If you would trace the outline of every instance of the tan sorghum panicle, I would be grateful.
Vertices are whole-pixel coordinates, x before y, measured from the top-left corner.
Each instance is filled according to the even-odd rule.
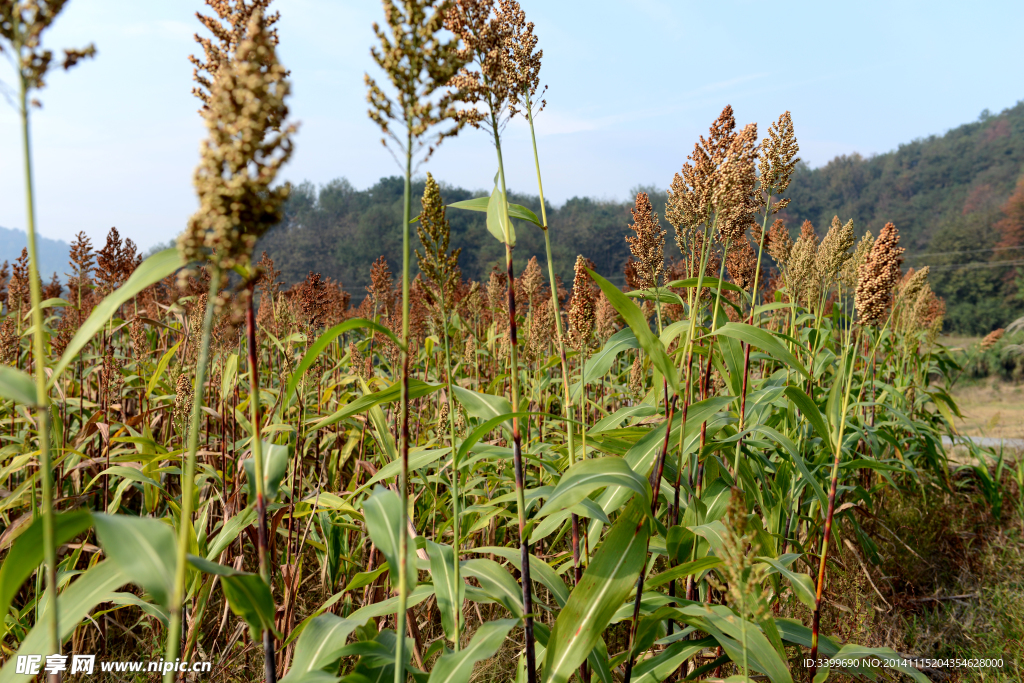
[[[596,326],[595,333],[599,341],[603,343],[617,331],[617,326],[618,313],[605,294],[601,292],[598,297],[596,317]]]
[[[230,58],[218,66],[204,113],[208,135],[201,148],[201,161],[194,174],[194,183],[201,207],[189,220],[186,230],[179,240],[179,248],[185,261],[212,261],[223,269],[249,264],[254,241],[282,219],[281,207],[289,193],[289,185],[271,187],[279,171],[292,153],[292,137],[297,127],[282,125],[288,113],[285,101],[290,89],[286,71],[277,61],[274,38],[262,11],[252,13],[245,35]]]
[[[771,226],[767,239],[766,248],[769,254],[780,268],[784,267],[789,260],[794,244],[786,228],[782,219],[776,219]]]
[[[421,201],[422,209],[417,227],[417,234],[424,248],[422,254],[418,248],[415,252],[418,265],[424,276],[443,297],[447,308],[451,309],[455,288],[462,277],[457,263],[462,248],[457,248],[449,254],[450,226],[438,184],[429,172]]]
[[[716,172],[715,185],[712,194],[712,204],[717,216],[718,233],[721,241],[727,243],[735,242],[741,239],[749,226],[753,224],[754,216],[760,202],[757,186],[756,164],[758,153],[756,124],[750,123],[734,139]]]
[[[112,349],[108,348],[103,360],[101,371],[101,380],[104,392],[108,402],[113,402],[120,396],[120,392],[124,383],[124,379],[121,369],[123,366],[123,361],[114,357]]]
[[[21,254],[13,265],[11,277],[8,286],[8,295],[7,299],[8,313],[20,311],[24,314],[29,310],[29,273],[27,248],[23,248]]]
[[[372,356],[368,356],[363,359],[363,367],[362,376],[365,381],[368,382],[373,379],[374,375],[374,368]]]
[[[572,296],[568,314],[569,340],[572,347],[583,354],[588,349],[595,322],[595,308],[594,295],[591,285],[591,279],[586,269],[586,262],[582,255],[578,255],[574,268],[574,278]]]
[[[140,318],[136,317],[132,321],[130,328],[130,336],[134,354],[137,361],[145,357],[149,350],[144,326]]]
[[[364,359],[354,342],[349,342],[350,371],[357,376],[366,379],[363,375],[364,366],[363,368]]]
[[[757,255],[747,238],[731,245],[726,257],[726,269],[734,284],[744,290],[748,289],[753,284],[755,272],[757,268]]]
[[[872,248],[874,243],[874,239],[871,232],[868,230],[858,243],[851,258],[846,262],[840,274],[840,282],[850,290],[856,287],[859,269],[866,259]]]
[[[840,223],[838,216],[834,216],[829,230],[817,250],[815,257],[815,269],[818,279],[824,282],[826,286],[837,277],[843,266],[850,257],[849,249],[854,245],[853,220],[848,221],[845,225]]]
[[[193,78],[199,87],[193,88],[193,94],[202,101],[204,111],[208,106],[215,77],[219,67],[234,54],[240,42],[244,39],[246,31],[254,13],[259,12],[264,14],[266,27],[272,42],[276,45],[278,41],[276,28],[271,28],[280,20],[279,12],[265,13],[272,0],[205,0],[207,6],[214,10],[216,17],[196,13],[197,18],[214,35],[213,39],[201,37],[197,34],[193,38],[203,48],[205,60],[190,55],[189,60],[194,66]]]
[[[543,100],[538,104],[535,99],[539,84],[539,74],[544,51],[537,49],[538,38],[533,34],[534,24],[526,21],[525,14],[516,0],[499,0],[495,16],[503,29],[506,71],[510,73],[510,79],[515,85],[509,92],[509,111],[510,117],[518,113],[518,107],[525,107],[528,96],[531,106],[537,106],[535,114],[542,110],[546,104]]]
[[[887,223],[881,231],[864,263],[859,268],[855,299],[855,305],[861,322],[866,325],[877,326],[885,317],[888,311],[893,288],[899,280],[904,249],[899,246],[899,234],[893,223]]]
[[[448,400],[442,400],[440,404],[438,422],[439,429],[448,429],[449,405]]]
[[[790,199],[781,197],[789,185],[794,169],[800,160],[796,155],[799,150],[795,135],[790,112],[786,111],[769,127],[767,139],[763,142],[759,164],[760,196],[760,206],[764,208],[768,198],[767,192],[770,189],[774,197],[779,198],[769,207],[772,214],[777,213],[789,204]]]
[[[553,335],[553,321],[550,302],[542,302],[533,309],[530,323],[528,347],[533,360],[543,358]]]
[[[748,524],[747,512],[742,492],[733,488],[726,514],[726,532],[722,535],[721,554],[724,583],[714,586],[727,596],[732,608],[743,618],[758,622],[768,613],[768,590],[764,585],[769,565],[753,562],[752,558],[758,553],[749,551],[759,545],[757,539],[757,528]]]
[[[1005,328],[999,328],[987,334],[980,342],[980,347],[983,351],[987,350],[996,344],[1003,336],[1005,332]]]
[[[686,241],[686,233],[695,229],[708,218],[712,210],[712,199],[717,183],[718,168],[735,140],[735,119],[731,105],[727,105],[710,127],[707,140],[702,135],[680,173],[675,174],[668,193],[666,217],[676,230],[676,238],[682,253],[687,253],[682,244]]]
[[[516,294],[518,307],[520,301],[528,302],[533,309],[536,305],[537,295],[540,291],[543,285],[543,273],[536,256],[533,256],[528,262],[521,275],[517,280],[517,290]]]
[[[304,281],[300,286],[299,301],[301,311],[306,323],[307,345],[312,343],[313,335],[322,325],[327,311],[328,301],[328,294],[325,282],[320,274],[310,271]]]
[[[450,3],[433,0],[383,0],[385,25],[372,24],[379,44],[371,47],[371,57],[390,83],[390,89],[384,90],[368,73],[363,76],[368,90],[369,116],[380,128],[384,136],[380,141],[399,158],[425,151],[424,159],[429,158],[443,140],[456,135],[466,123],[476,123],[479,116],[458,112],[455,104],[468,101],[466,94],[456,91],[446,92],[442,90],[468,61],[469,57],[460,53],[458,37],[443,41],[441,31],[450,8]],[[436,131],[430,140],[423,140],[432,127]]]
[[[19,339],[14,322],[12,317],[8,315],[0,325],[0,362],[6,365],[15,365],[19,354]]]
[[[631,211],[634,223],[629,226],[634,232],[636,236],[625,236],[635,263],[636,278],[640,289],[652,289],[658,287],[664,268],[664,257],[663,253],[666,231],[661,229],[656,212],[654,212],[647,193],[641,192],[636,195],[635,206]]]
[[[903,306],[911,307],[915,305],[918,293],[927,285],[927,281],[930,270],[930,266],[925,266],[918,270],[910,268],[899,284],[898,293],[898,297],[901,301]]]
[[[504,318],[502,314],[505,310],[507,300],[506,295],[507,273],[494,269],[491,271],[487,285],[487,293],[488,305],[493,315],[497,318]],[[507,320],[498,324],[507,326]]]
[[[643,371],[643,367],[642,358],[639,350],[631,367],[629,379],[629,388],[632,395],[638,399],[642,397],[644,392]]]
[[[193,388],[187,372],[181,372],[178,377],[176,383],[176,391],[174,408],[172,414],[174,423],[178,429],[180,434],[184,434],[185,428],[187,424],[192,407],[193,393]]]
[[[372,299],[377,315],[382,318],[390,315],[395,304],[394,299],[394,287],[392,274],[384,256],[380,256],[377,260],[372,263],[370,275],[371,284],[366,289]]]
[[[930,286],[927,282],[923,282],[912,303],[911,315],[912,321],[912,327],[916,332],[920,332],[930,327],[933,320],[930,314],[932,313],[933,303],[936,298]]]
[[[818,247],[818,240],[810,221],[805,221],[801,227],[801,234],[791,250],[787,270],[787,283],[793,291],[793,296],[798,300],[802,299],[809,308],[816,301],[819,293],[819,280],[815,266]]]
[[[475,361],[475,339],[471,334],[465,341],[463,352],[463,363],[469,366],[474,365]]]

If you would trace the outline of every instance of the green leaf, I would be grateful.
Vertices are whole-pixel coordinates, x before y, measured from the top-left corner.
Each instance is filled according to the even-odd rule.
[[[404,519],[401,501],[396,493],[377,485],[363,505],[363,512],[369,534],[376,546],[385,556],[391,568],[392,581],[396,587],[399,583],[400,559],[400,529]],[[406,581],[410,591],[417,586],[417,578],[414,545],[411,541],[407,543],[406,565]]]
[[[265,498],[267,503],[274,502],[279,492],[280,484],[286,474],[290,458],[289,446],[273,444],[262,440],[263,469],[264,479],[263,485]],[[255,459],[251,457],[241,461],[246,474],[248,499],[250,504],[254,504],[256,499],[255,480]]]
[[[28,374],[8,365],[0,365],[0,397],[28,406],[35,406],[39,403],[34,379]]]
[[[597,551],[565,606],[558,616],[551,632],[545,657],[546,683],[566,683],[593,649],[618,608],[632,591],[646,559],[648,540],[648,527],[645,523],[646,509],[639,499],[635,498],[620,516]]]
[[[790,582],[794,593],[799,600],[813,611],[816,604],[816,595],[813,583],[811,577],[806,574],[792,571],[776,559],[765,557],[757,557],[755,561],[766,563]]]
[[[356,622],[327,613],[315,617],[307,623],[297,641],[294,658],[288,673],[279,683],[296,683],[300,680],[308,681],[307,674],[312,674],[334,663],[338,658],[335,653],[344,646],[348,637],[360,624]],[[331,676],[329,680],[334,681],[337,677]]]
[[[430,560],[431,575],[434,586],[438,609],[445,634],[453,642],[456,629],[456,616],[463,623],[462,606],[464,602],[465,586],[464,582],[460,581],[457,587],[454,572],[455,554],[453,548],[448,545],[443,545],[427,540],[426,545],[427,554]]]
[[[510,402],[502,396],[482,393],[471,390],[455,385],[453,391],[458,401],[466,410],[469,416],[478,418],[482,422],[486,421],[499,416],[511,416],[512,408]],[[511,429],[510,417],[506,428]]]
[[[808,371],[792,353],[773,335],[767,331],[745,323],[735,322],[729,322],[715,331],[711,334],[726,336],[746,343],[758,348],[767,353],[773,358],[799,372],[806,377],[809,377]]]
[[[365,328],[381,334],[389,338],[401,347],[401,341],[394,335],[392,331],[377,323],[363,318],[352,318],[327,330],[309,347],[293,373],[289,377],[283,400],[283,405],[287,406],[293,393],[308,369],[313,365],[324,350],[339,336],[351,330]]]
[[[548,500],[536,515],[538,519],[557,511],[571,507],[590,495],[595,490],[610,486],[616,486],[628,488],[641,495],[646,505],[650,505],[652,494],[651,487],[646,477],[635,472],[622,458],[612,457],[605,457],[585,460],[575,464],[562,476]]]
[[[519,619],[504,619],[486,622],[476,631],[470,643],[458,652],[442,655],[434,665],[427,683],[468,683],[473,672],[474,665],[478,662],[491,658],[504,643],[509,631],[519,623]]]
[[[41,514],[15,539],[0,569],[0,639],[6,633],[7,623],[3,616],[8,614],[12,600],[28,577],[37,569],[44,560],[42,526],[43,520]],[[92,517],[88,511],[74,511],[55,514],[55,541],[58,546],[69,541],[92,526]]]
[[[532,580],[539,582],[547,588],[551,593],[559,607],[564,607],[569,597],[570,593],[564,582],[550,566],[542,560],[531,554],[529,556]],[[493,554],[507,560],[514,566],[521,571],[521,554],[519,549],[505,548],[493,546],[476,547],[473,552],[480,554]]]
[[[161,358],[155,370],[150,379],[146,389],[146,396],[149,397],[152,393],[158,382],[162,378],[167,367],[170,362],[175,356],[177,350],[183,341],[179,340],[167,350]]]
[[[177,554],[174,532],[170,526],[155,519],[98,513],[93,513],[93,522],[100,545],[106,555],[130,581],[142,587],[161,606],[168,610]]]
[[[818,407],[810,397],[800,388],[796,386],[789,386],[785,388],[785,393],[801,412],[804,417],[808,420],[828,448],[832,446],[831,435],[825,420]]]
[[[487,208],[486,219],[487,230],[499,241],[508,245],[514,247],[516,239],[514,227],[510,225],[505,226],[505,215],[503,207],[505,200],[504,195],[496,185],[489,199]]]
[[[259,575],[236,570],[190,554],[187,561],[196,569],[207,574],[219,576],[226,597],[232,612],[241,617],[250,626],[250,633],[255,641],[263,631],[275,632],[274,618],[275,610],[273,599],[268,586]]]
[[[689,605],[680,609],[683,614],[699,618],[702,623],[699,627],[716,639],[734,663],[742,663],[744,659],[744,640],[750,666],[766,674],[773,683],[794,683],[786,663],[774,648],[757,625],[739,617],[729,608],[719,605]]]
[[[610,337],[600,352],[596,353],[593,357],[587,360],[585,367],[585,382],[588,386],[606,375],[609,371],[614,361],[620,354],[628,349],[640,348],[640,344],[632,330],[628,327],[620,330]],[[581,384],[577,382],[572,386],[571,395],[574,400],[579,396]]]
[[[596,273],[588,269],[590,275],[599,286],[615,309],[620,313],[633,332],[640,345],[651,359],[655,367],[667,380],[670,386],[676,393],[680,393],[675,366],[667,354],[660,340],[651,330],[647,318],[639,307],[617,287]]]
[[[401,385],[397,382],[378,392],[368,393],[346,405],[335,413],[319,420],[309,420],[307,430],[314,430],[330,426],[350,416],[366,412],[374,406],[399,400],[401,396]],[[444,388],[443,384],[432,385],[414,378],[409,378],[409,400],[420,398]]]
[[[651,658],[640,662],[633,670],[631,680],[637,683],[660,683],[668,679],[670,675],[678,669],[681,664],[697,653],[706,648],[717,646],[717,642],[712,638],[704,638],[699,640],[684,640],[673,643],[661,653]]]
[[[107,323],[114,315],[119,308],[148,287],[167,277],[186,264],[182,263],[178,250],[171,248],[156,253],[139,265],[125,283],[116,289],[98,304],[68,344],[60,360],[54,367],[47,384],[48,388],[53,387],[59,376],[89,342]]]
[[[683,578],[690,575],[700,575],[705,571],[716,567],[722,564],[722,559],[714,556],[709,556],[681,564],[649,578],[645,583],[645,588],[649,589],[653,589],[677,579]]]
[[[478,558],[465,561],[462,565],[462,571],[465,575],[477,579],[483,592],[501,604],[515,616],[520,617],[524,614],[522,598],[522,591],[518,583],[503,567],[493,560]]]
[[[534,212],[525,206],[513,203],[508,203],[509,214],[511,218],[528,221],[543,229],[543,224]],[[482,212],[486,212],[491,197],[481,197],[473,199],[456,202],[448,205],[448,207]]]
[[[79,625],[98,604],[108,600],[113,590],[129,581],[112,561],[104,561],[93,566],[78,577],[58,598],[58,610],[61,641],[68,639]],[[53,596],[47,591],[37,625],[33,628],[21,643],[17,653],[26,654],[38,654],[49,652],[50,646],[49,617]],[[9,656],[0,673],[0,683],[25,680],[24,675],[16,673],[17,656]]]

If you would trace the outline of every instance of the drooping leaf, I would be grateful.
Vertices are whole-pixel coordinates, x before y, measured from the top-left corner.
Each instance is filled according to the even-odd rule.
[[[585,460],[575,464],[561,477],[552,494],[535,517],[540,518],[559,510],[568,508],[578,503],[597,489],[612,486],[628,488],[641,495],[648,506],[652,495],[650,484],[645,476],[640,475],[631,468],[624,459],[615,457],[605,457]]]
[[[8,365],[0,365],[0,398],[7,399],[26,406],[34,406],[38,404],[37,392],[34,379],[26,373]]]
[[[793,591],[795,595],[802,603],[813,611],[815,609],[816,595],[812,578],[806,574],[795,572],[791,570],[779,561],[777,559],[765,557],[757,557],[755,561],[765,563],[771,566],[773,570],[785,577],[790,583]]]
[[[43,520],[41,514],[17,537],[0,568],[0,616],[8,614],[12,600],[26,580],[44,560],[43,532],[42,528]],[[92,526],[92,518],[89,512],[81,510],[57,513],[55,517],[54,535],[57,546],[66,543]],[[0,639],[6,632],[7,626],[6,620],[0,618]]]
[[[776,337],[766,330],[745,323],[735,322],[729,322],[716,330],[711,334],[726,336],[744,342],[760,349],[778,361],[801,373],[805,377],[809,377],[808,371],[800,362]]]
[[[646,511],[640,499],[634,498],[612,527],[558,616],[550,636],[545,657],[545,670],[548,683],[566,683],[586,659],[617,610],[632,590],[646,559],[648,528],[645,522]]]
[[[330,426],[348,417],[365,412],[383,403],[389,403],[400,400],[401,394],[401,386],[398,382],[378,392],[368,393],[346,405],[331,415],[320,419],[311,419],[307,424],[307,429],[311,431]],[[432,385],[414,378],[409,378],[409,400],[420,398],[445,388],[443,384]]]
[[[173,583],[177,553],[174,532],[170,526],[155,519],[98,513],[93,513],[93,522],[99,542],[110,562],[114,563],[124,575],[151,595],[156,603],[168,610]]]
[[[472,674],[474,665],[478,662],[493,657],[503,644],[509,631],[519,623],[519,619],[503,619],[486,622],[478,628],[469,644],[459,651],[443,655],[434,665],[427,683],[468,683]]]
[[[311,680],[306,676],[313,674],[337,661],[337,651],[344,647],[348,637],[360,624],[356,622],[327,613],[315,617],[306,624],[296,643],[294,657],[287,675],[279,683],[297,683]],[[331,676],[330,681],[337,677]]]
[[[112,561],[104,561],[93,566],[72,582],[70,586],[58,596],[58,611],[61,641],[66,641],[77,628],[82,620],[99,604],[108,600],[113,590],[129,580]],[[40,654],[49,651],[50,635],[49,627],[52,596],[48,590],[43,600],[43,607],[38,622],[21,643],[17,653],[26,654]],[[25,680],[23,674],[16,673],[17,655],[8,657],[0,673],[0,683]]]
[[[465,584],[460,579],[457,586],[454,572],[455,554],[453,548],[449,545],[442,545],[428,540],[426,545],[431,569],[431,577],[433,581],[438,610],[440,614],[443,629],[449,640],[454,640],[456,628],[456,616],[461,624],[464,620],[462,613],[462,606],[464,602]]]
[[[290,458],[290,448],[286,445],[273,444],[262,440],[263,472],[263,486],[265,499],[268,503],[275,500],[279,492],[281,483],[286,475]],[[255,460],[250,457],[242,461],[247,480],[247,488],[250,504],[254,504],[256,499],[256,487]]]
[[[389,564],[394,585],[398,586],[400,566],[400,529],[404,518],[401,501],[396,493],[377,485],[362,507],[369,535],[377,547],[385,556]],[[410,591],[417,586],[417,578],[414,545],[411,540],[407,543],[405,564],[407,585]]]
[[[632,330],[640,345],[650,358],[655,367],[666,379],[674,392],[680,393],[676,369],[660,340],[651,330],[647,318],[639,307],[617,287],[596,273],[588,269],[589,274],[602,290],[612,305],[619,313]]]
[[[204,573],[219,576],[226,597],[231,610],[248,624],[253,640],[257,639],[262,631],[275,631],[274,619],[275,613],[274,603],[269,587],[259,575],[241,571],[212,562],[201,557],[189,555],[187,560],[196,569]]]

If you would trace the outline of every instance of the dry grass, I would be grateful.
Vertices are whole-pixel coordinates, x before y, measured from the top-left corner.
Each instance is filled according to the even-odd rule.
[[[1017,385],[994,378],[979,381],[958,383],[953,393],[964,416],[964,420],[957,420],[956,428],[964,435],[1000,438],[1024,439],[1024,385]]]

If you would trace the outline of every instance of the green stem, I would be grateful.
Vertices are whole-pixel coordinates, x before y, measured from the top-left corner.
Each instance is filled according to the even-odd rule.
[[[520,539],[521,569],[521,580],[525,622],[524,629],[527,678],[529,683],[536,683],[536,675],[532,607],[532,590],[528,540],[526,536],[526,522],[525,485],[518,417],[512,420],[513,462],[515,473],[516,496]],[[502,207],[505,234],[506,262],[508,281],[508,306],[510,341],[510,375],[512,412],[517,414],[519,401],[518,361],[515,298],[515,285],[512,252],[510,241],[510,220],[498,125],[493,103],[491,103],[491,122],[499,169],[499,178],[503,200]]]
[[[532,104],[527,91],[526,96],[526,108],[530,131],[538,186],[542,225],[542,230],[544,234],[552,312],[554,319],[561,366],[564,403],[564,414],[566,418],[568,447],[570,466],[575,463],[575,437],[571,422],[573,406],[569,381],[569,371],[558,302],[557,283],[555,276],[550,235],[546,215],[546,208],[532,110]],[[573,514],[572,518],[574,580],[578,581],[580,564],[579,541],[579,525],[578,516]]]
[[[47,587],[51,596],[50,618],[47,627],[49,638],[49,652],[59,654],[61,650],[57,596],[55,521],[49,427],[50,414],[45,365],[45,350],[43,320],[41,305],[42,297],[38,267],[38,255],[35,231],[34,192],[32,174],[28,98],[28,84],[24,76],[19,74],[19,96],[26,198],[30,296],[32,305],[34,370],[37,396],[36,402],[39,450],[39,472],[43,526],[44,559],[46,567]],[[21,43],[19,35],[15,41],[15,54],[21,56]]]
[[[453,391],[452,370],[446,304],[444,293],[444,284],[442,281],[440,297],[446,371],[446,386],[449,411],[449,428],[452,453],[452,487],[451,491],[453,515],[453,549],[454,553],[453,572],[455,592],[454,625],[454,651],[458,652],[460,648],[462,603],[459,599],[460,575],[460,532],[459,465],[457,457],[455,419],[455,404]]]
[[[213,320],[221,279],[221,269],[215,264],[211,267],[211,277],[203,323],[188,434],[187,455],[184,469],[180,478],[182,493],[174,583],[172,589],[165,661],[174,661],[179,653],[182,619],[182,607],[185,597],[187,570],[187,554],[190,543],[191,518],[194,505],[193,496],[204,384],[206,377]],[[165,683],[173,683],[175,676],[174,672],[167,672],[164,676]]]
[[[408,520],[409,390],[409,351],[411,263],[410,250],[411,192],[412,157],[413,151],[412,120],[407,118],[406,163],[404,185],[403,212],[402,327],[401,363],[400,450],[399,494],[402,508],[399,533],[399,560],[398,595],[399,601],[396,620],[395,683],[406,682],[405,659],[405,645],[406,615],[408,595],[411,588],[408,584],[407,558],[409,541]]]

